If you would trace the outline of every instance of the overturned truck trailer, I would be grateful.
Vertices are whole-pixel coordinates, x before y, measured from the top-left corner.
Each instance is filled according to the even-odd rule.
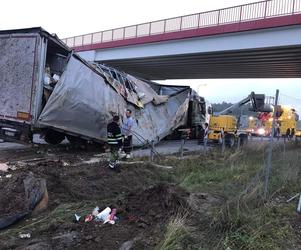
[[[146,81],[102,65],[89,63],[85,61],[70,49],[55,36],[48,33],[39,27],[19,30],[0,31],[0,138],[7,140],[16,140],[31,141],[33,133],[41,133],[45,135],[45,140],[50,143],[60,143],[66,136],[70,141],[85,140],[99,142],[106,142],[106,127],[113,115],[120,115],[121,119],[127,108],[131,108],[136,123],[133,129],[134,135],[134,145],[141,145],[151,140],[158,141],[170,134],[177,128],[187,123],[189,102],[192,90],[186,86],[166,86]]]

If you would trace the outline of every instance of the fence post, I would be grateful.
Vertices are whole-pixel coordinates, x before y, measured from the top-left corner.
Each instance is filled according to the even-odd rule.
[[[286,140],[284,136],[283,145],[283,157],[285,161],[286,155]]]
[[[181,17],[180,20],[180,32],[182,29],[182,21],[183,17]]]
[[[181,139],[180,152],[180,157],[183,157],[183,152],[184,148],[185,140],[184,138]]]
[[[293,15],[295,11],[295,0],[293,0],[292,13]]]
[[[92,33],[91,38],[91,43],[89,44],[93,44],[94,37],[94,33]]]
[[[300,215],[301,213],[301,194],[300,192],[300,196],[297,208],[297,211]]]
[[[136,29],[135,38],[139,37],[138,36],[138,25],[136,25]]]
[[[265,20],[267,13],[267,5],[268,1],[265,1],[265,4],[264,17]]]
[[[154,160],[154,140],[152,140],[151,143],[150,160],[152,163]]]
[[[225,151],[225,139],[223,135],[222,140],[222,144],[221,147],[222,145],[221,149],[223,155]]]
[[[238,151],[239,151],[241,144],[241,139],[242,138],[238,137],[237,150]]]
[[[267,163],[265,170],[266,170],[265,175],[264,195],[265,200],[267,197],[268,192],[269,178],[271,170],[272,151],[273,149],[273,138],[275,129],[276,119],[276,108],[278,104],[279,92],[278,88],[276,91],[275,105],[274,108],[273,116],[272,129],[270,137],[268,152],[268,156]]]
[[[218,10],[218,16],[217,25],[219,25],[220,21],[220,10]]]

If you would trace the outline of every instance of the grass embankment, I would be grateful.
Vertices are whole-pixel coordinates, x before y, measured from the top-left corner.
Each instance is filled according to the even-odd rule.
[[[301,249],[299,233],[294,225],[300,224],[296,210],[297,199],[290,203],[286,203],[287,199],[301,191],[301,154],[300,147],[293,145],[287,145],[284,152],[282,144],[275,147],[273,152],[272,169],[269,188],[269,193],[267,199],[263,198],[264,182],[264,168],[266,160],[266,146],[250,145],[241,152],[228,152],[222,156],[217,152],[212,152],[206,156],[196,156],[188,157],[182,160],[172,158],[164,161],[164,164],[177,166],[174,172],[175,181],[181,186],[193,193],[206,193],[219,197],[220,205],[212,204],[210,212],[205,214],[201,212],[194,215],[195,220],[200,224],[188,228],[189,221],[182,218],[177,218],[168,225],[164,243],[160,249],[181,249],[181,243],[185,237],[195,238],[184,248],[198,249]]]

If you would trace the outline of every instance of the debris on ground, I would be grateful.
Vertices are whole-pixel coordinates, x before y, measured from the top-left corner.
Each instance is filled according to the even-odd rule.
[[[19,234],[19,238],[22,239],[27,239],[31,238],[31,234],[29,233],[21,233],[23,234]]]
[[[81,216],[76,214],[74,215],[75,217],[75,221],[78,222],[80,221]]]
[[[38,180],[42,179],[47,181],[47,193],[49,197],[47,209],[36,215],[28,216],[26,221],[22,220],[11,227],[0,233],[0,249],[24,248],[33,246],[60,249],[102,249],[105,245],[105,249],[118,249],[130,245],[135,249],[153,249],[161,242],[166,222],[179,211],[185,210],[189,204],[185,201],[189,195],[182,188],[168,184],[162,184],[159,177],[163,170],[147,163],[125,166],[121,172],[114,172],[105,167],[105,162],[83,164],[86,159],[91,159],[90,155],[78,164],[76,157],[71,157],[66,160],[71,166],[64,165],[64,160],[56,160],[32,161],[28,160],[22,167],[15,170],[11,178],[2,180],[0,186],[0,200],[5,202],[0,204],[0,214],[10,214],[14,211],[19,213],[24,211],[23,217],[27,215],[29,211],[24,209],[24,202],[25,192],[23,182],[30,173]],[[27,241],[16,237],[16,231],[24,232],[24,225],[26,230],[31,231],[31,239]],[[101,222],[94,221],[95,215],[102,218]],[[100,216],[105,211],[109,211],[104,217]],[[89,222],[84,222],[87,214]],[[44,200],[39,195],[37,200]],[[113,226],[107,224],[118,222]],[[10,198],[6,197],[8,193]]]
[[[87,222],[91,222],[93,220],[93,216],[90,214],[86,216],[84,221]]]
[[[7,172],[9,168],[8,164],[6,163],[0,163],[0,171]]]

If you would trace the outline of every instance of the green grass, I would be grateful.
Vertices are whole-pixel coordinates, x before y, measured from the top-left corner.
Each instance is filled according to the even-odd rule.
[[[270,180],[268,197],[264,200],[264,168],[266,160],[266,146],[255,147],[249,146],[241,152],[228,152],[222,156],[218,151],[207,155],[195,156],[181,160],[172,158],[165,160],[162,164],[177,166],[173,172],[175,182],[189,191],[195,193],[203,192],[220,196],[220,205],[210,207],[212,215],[207,227],[198,228],[197,224],[193,231],[200,231],[200,239],[206,238],[205,242],[198,242],[202,249],[296,249],[297,240],[298,236],[292,227],[292,221],[296,220],[296,202],[288,203],[284,201],[300,191],[301,167],[301,150],[295,145],[286,145],[285,154],[282,145],[275,147],[273,153],[272,170]],[[171,231],[168,226],[166,235]],[[168,237],[170,242],[174,238]],[[177,236],[174,240],[176,245]]]
[[[168,225],[165,233],[163,242],[160,248],[160,250],[179,250],[183,249],[183,243],[188,236],[189,235],[188,230],[188,228],[185,221],[185,216],[178,215],[170,221]]]

